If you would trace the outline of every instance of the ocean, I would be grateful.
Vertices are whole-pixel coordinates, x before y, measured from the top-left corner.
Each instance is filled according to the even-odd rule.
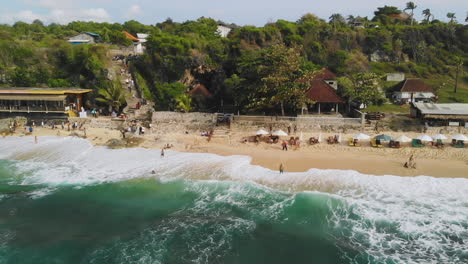
[[[135,148],[115,150],[92,146],[88,141],[77,138],[40,137],[37,145],[31,137],[0,137],[0,263],[197,263],[387,263],[468,263],[468,179],[452,178],[381,176],[366,175],[354,171],[313,169],[302,173],[280,173],[258,166],[250,165],[250,158],[243,156],[224,157],[211,154],[181,153],[169,150],[163,159],[157,150]]]

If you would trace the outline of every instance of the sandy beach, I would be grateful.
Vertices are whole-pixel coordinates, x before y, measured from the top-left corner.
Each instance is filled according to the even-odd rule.
[[[281,162],[284,166],[286,172],[299,172],[306,171],[312,168],[325,169],[355,170],[366,174],[381,175],[418,176],[448,177],[453,178],[459,177],[468,178],[468,149],[458,149],[448,146],[442,149],[427,146],[423,148],[413,148],[408,145],[398,149],[391,149],[387,147],[378,149],[371,147],[368,141],[363,141],[361,147],[351,147],[346,145],[346,139],[352,135],[343,134],[341,144],[329,145],[325,142],[312,146],[303,143],[299,149],[291,149],[282,152],[280,144],[255,143],[241,143],[241,138],[248,135],[241,133],[234,133],[228,138],[213,138],[209,143],[206,137],[193,134],[183,134],[179,133],[163,134],[149,132],[142,136],[132,136],[132,138],[139,138],[140,143],[137,147],[150,148],[161,148],[166,144],[173,144],[172,150],[199,153],[210,153],[227,156],[232,155],[244,155],[252,157],[252,164],[262,166],[277,171]],[[111,139],[120,139],[121,135],[119,131],[100,128],[86,128],[86,138],[91,141],[94,145],[103,146]],[[84,131],[68,131],[60,129],[40,128],[35,128],[31,140],[32,144],[35,136],[52,136],[84,136]],[[407,169],[402,166],[413,154],[417,165],[416,169]],[[25,136],[25,130],[17,130],[15,136]],[[421,135],[416,133],[404,133],[411,138]],[[317,136],[317,133],[304,133],[303,137]],[[322,133],[322,139],[334,134]],[[399,133],[388,132],[392,136],[398,136]]]

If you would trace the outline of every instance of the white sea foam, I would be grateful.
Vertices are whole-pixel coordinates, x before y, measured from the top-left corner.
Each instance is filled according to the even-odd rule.
[[[210,154],[179,153],[174,151],[167,151],[165,158],[160,158],[158,150],[142,149],[131,149],[111,150],[104,147],[93,147],[88,141],[76,138],[60,138],[48,137],[40,138],[39,144],[33,144],[30,138],[7,137],[0,140],[0,159],[17,160],[16,169],[24,175],[22,180],[24,184],[44,184],[52,186],[67,184],[82,185],[119,181],[143,177],[155,177],[150,172],[155,169],[157,177],[164,181],[184,178],[209,181],[238,181],[256,183],[290,192],[307,191],[326,193],[345,202],[346,207],[329,220],[338,233],[341,228],[347,228],[351,235],[345,238],[349,246],[361,249],[368,254],[381,260],[389,258],[402,263],[462,263],[468,241],[468,179],[452,178],[381,176],[368,175],[349,170],[324,170],[314,169],[301,173],[287,173],[280,175],[275,171],[250,164],[251,158],[244,156],[234,156],[226,157]],[[198,200],[196,205],[202,207],[213,199],[249,208],[249,201],[240,199],[238,194],[249,190],[241,185],[233,185],[228,192],[205,200]],[[285,202],[271,204],[272,209],[261,213],[273,215],[289,204],[287,197]],[[190,188],[199,188],[198,192],[204,192],[203,187],[194,185]]]

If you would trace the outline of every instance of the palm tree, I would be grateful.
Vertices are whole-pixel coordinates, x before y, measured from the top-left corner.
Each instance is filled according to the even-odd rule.
[[[97,101],[102,102],[108,105],[109,109],[109,112],[112,112],[112,110],[116,110],[118,112],[120,111],[120,107],[125,103],[125,97],[120,86],[115,84],[111,82],[108,82],[105,88],[99,90],[98,93],[100,97],[96,98]]]
[[[433,16],[431,13],[430,9],[426,8],[428,9],[423,10],[422,13],[424,15],[426,22],[429,22],[429,20],[431,17],[432,16]]]
[[[345,18],[340,14],[338,13],[333,13],[329,18],[329,23],[332,24],[335,29],[341,24],[345,24],[346,22]]]
[[[455,13],[453,13],[449,12],[448,14],[447,12],[447,18],[451,19],[450,20],[450,23],[453,23],[456,18]]]
[[[177,106],[178,109],[186,113],[191,111],[192,107],[192,97],[188,94],[182,94],[176,98]]]
[[[417,7],[414,2],[410,2],[406,3],[406,8],[403,10],[411,10],[411,25],[413,25],[413,21],[414,9],[418,8]]]

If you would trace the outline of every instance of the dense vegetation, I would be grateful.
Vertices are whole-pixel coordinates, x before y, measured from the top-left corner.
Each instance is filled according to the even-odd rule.
[[[117,46],[125,46],[131,43],[121,31],[125,30],[131,33],[150,33],[146,53],[131,62],[131,68],[144,97],[155,102],[157,109],[166,110],[183,109],[238,111],[296,112],[307,100],[303,96],[305,89],[304,80],[313,76],[314,71],[326,67],[341,76],[339,91],[342,96],[370,104],[381,104],[385,102],[384,93],[378,87],[387,88],[388,84],[382,83],[384,72],[404,72],[408,76],[424,78],[439,91],[443,102],[467,102],[468,78],[461,74],[457,94],[448,92],[453,90],[457,65],[465,73],[468,65],[468,26],[459,24],[454,20],[448,23],[435,20],[428,9],[422,11],[426,19],[419,23],[412,19],[417,7],[410,2],[405,10],[410,10],[409,18],[400,15],[405,12],[395,7],[384,7],[378,8],[373,19],[350,16],[346,19],[339,14],[333,14],[327,22],[311,14],[304,15],[296,22],[281,20],[258,27],[250,26],[234,27],[227,38],[220,37],[217,32],[218,22],[208,18],[178,23],[168,19],[164,22],[149,26],[135,21],[129,21],[122,24],[115,23],[73,22],[67,25],[50,24],[44,26],[39,20],[29,24],[18,22],[13,25],[0,25],[0,73],[2,85],[25,86],[79,86],[95,90],[97,95],[113,89],[115,84],[108,80],[107,68],[109,61],[107,49]],[[94,32],[100,34],[104,44],[73,46],[66,42],[66,38],[80,32]],[[212,96],[202,96],[195,94],[190,98],[184,93],[198,84],[204,85]]]

